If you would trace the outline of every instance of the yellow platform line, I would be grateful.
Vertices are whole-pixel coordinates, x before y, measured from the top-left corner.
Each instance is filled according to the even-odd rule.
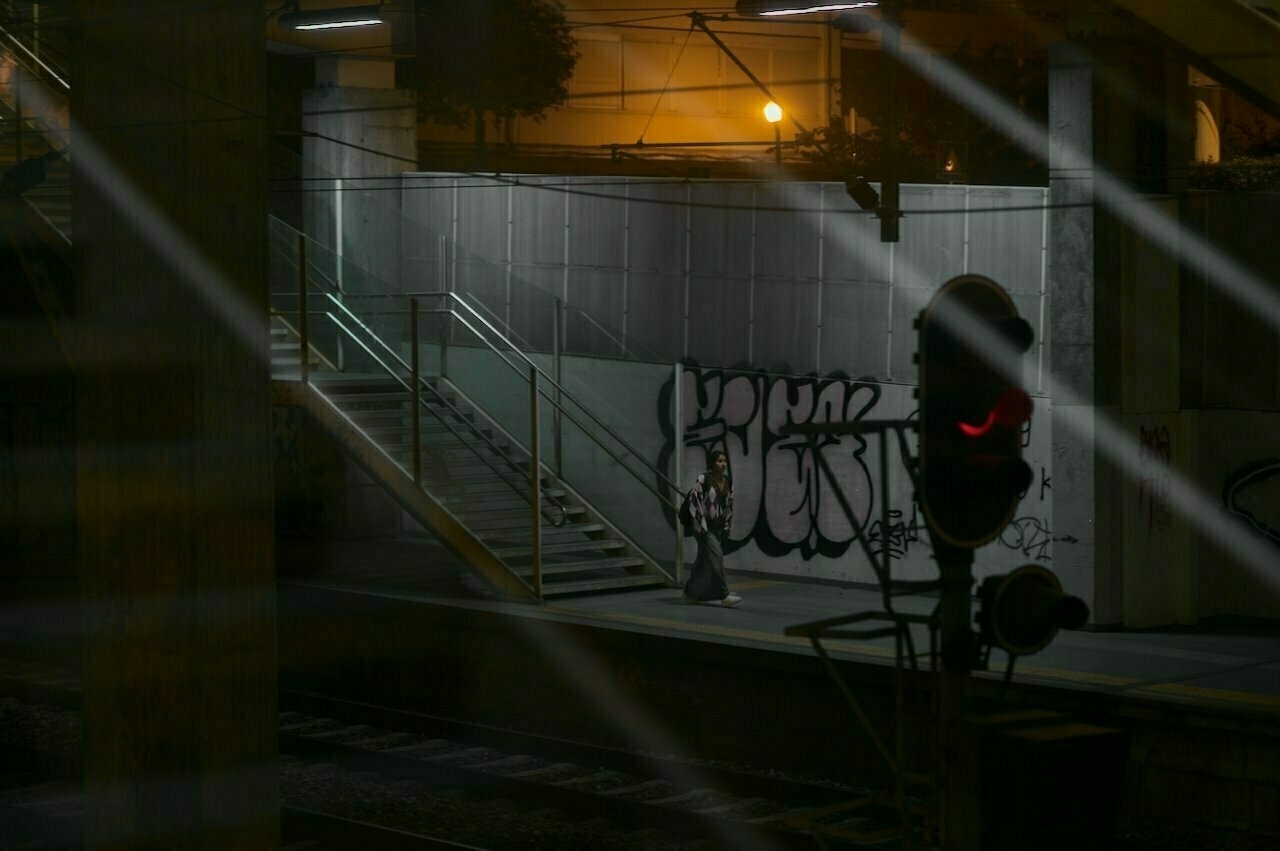
[[[1132,689],[1132,693],[1153,692],[1191,698],[1232,703],[1244,703],[1265,706],[1280,707],[1280,695],[1265,694],[1176,683],[1162,683]]]
[[[1145,679],[1093,672],[1035,666],[1019,666],[1014,673],[1049,679],[1119,688],[1128,694],[1153,696],[1168,695],[1220,702],[1280,707],[1280,696],[1171,683],[1144,686]],[[696,633],[783,646],[811,648],[810,640],[766,631],[680,621],[664,618],[614,612],[604,613],[561,606],[546,606],[545,611],[605,621],[624,623],[666,631],[670,630]],[[896,651],[891,647],[847,640],[829,640],[823,646],[848,653],[884,659],[893,659]]]
[[[721,637],[743,639],[796,647],[812,647],[807,638],[785,636],[777,633],[707,624],[692,623],[661,618],[613,612],[603,613],[565,607],[546,606],[544,610],[601,620],[621,622],[664,630],[673,630],[702,633]],[[850,652],[882,658],[892,658],[896,655],[893,648],[846,640],[824,641],[824,645]]]
[[[729,583],[730,591],[752,590],[784,584],[781,580],[751,580],[735,583]]]
[[[1100,685],[1124,687],[1138,685],[1147,681],[1140,678],[1128,677],[1092,672],[1025,665],[1018,664],[1014,670],[1015,679],[1019,674]]]

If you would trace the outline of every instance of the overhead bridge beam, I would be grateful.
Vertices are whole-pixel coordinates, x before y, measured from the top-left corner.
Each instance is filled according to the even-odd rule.
[[[1280,118],[1280,5],[1270,0],[1175,0],[1111,0],[1112,4],[1162,33],[1193,56],[1191,63],[1248,99],[1273,116]]]

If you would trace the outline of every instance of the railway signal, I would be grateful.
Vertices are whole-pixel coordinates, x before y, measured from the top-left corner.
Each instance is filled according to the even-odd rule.
[[[1026,564],[1007,574],[990,576],[983,580],[978,592],[980,607],[977,619],[979,629],[978,644],[984,647],[999,647],[1011,656],[1032,654],[1042,649],[1050,643],[1059,629],[1079,629],[1086,622],[1089,612],[1087,604],[1081,599],[1064,593],[1056,575],[1042,565]]]
[[[1030,325],[1018,316],[1014,303],[1005,290],[989,278],[965,274],[949,281],[936,293],[919,317],[920,421],[919,431],[920,501],[931,535],[954,547],[971,550],[996,538],[1010,520],[1017,503],[1032,481],[1031,469],[1021,457],[1022,429],[1032,414],[1032,401],[1020,385],[1021,357],[1030,346],[1034,335]]]

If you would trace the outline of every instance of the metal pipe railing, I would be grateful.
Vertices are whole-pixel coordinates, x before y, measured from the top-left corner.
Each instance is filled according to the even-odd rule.
[[[395,369],[384,361],[335,316],[326,312],[324,316],[331,322],[380,367],[407,391],[412,392],[411,382],[407,382],[396,373]],[[451,424],[441,416],[440,421],[459,441],[506,483],[511,485],[500,468],[474,446]],[[511,471],[518,469],[517,461],[491,439],[481,434],[475,434],[494,454],[500,455]],[[411,368],[389,349],[383,341],[371,332],[348,311],[351,319],[376,340],[401,367],[411,372]],[[567,521],[567,512],[558,498],[548,496],[547,499],[554,502],[554,508],[559,509],[559,520],[545,515],[548,522],[557,527],[564,525]],[[419,386],[425,386],[433,392],[441,403],[448,404],[443,395],[424,382],[418,381]],[[511,489],[524,499],[532,499],[513,484]],[[461,419],[463,415],[450,405],[451,410]]]
[[[483,317],[455,294],[450,292],[414,292],[399,294],[365,294],[348,298],[376,298],[429,297],[456,301],[524,363],[524,367],[535,369],[541,377],[540,385],[549,384],[551,388],[542,387],[541,393],[573,424],[579,428],[613,459],[634,477],[667,507],[674,508],[675,503],[631,467],[621,455],[599,438],[593,430],[579,421],[569,409],[552,394],[556,392],[561,400],[568,399],[597,426],[625,450],[627,454],[637,459],[659,481],[659,485],[678,493],[680,489],[663,473],[598,416],[575,398],[522,351],[516,347]],[[446,315],[451,321],[456,320],[518,374],[524,375],[524,369],[512,362],[501,349],[485,337],[467,317],[450,308],[439,308],[425,311]],[[394,310],[379,312],[385,315],[394,315],[404,312]]]
[[[680,489],[597,415],[579,402],[553,378],[515,346],[465,300],[452,291],[396,294],[366,294],[349,298],[411,298],[427,297],[444,299],[447,305],[457,303],[465,313],[448,306],[438,309],[425,309],[430,313],[441,313],[449,323],[458,322],[525,380],[536,374],[539,378],[533,390],[551,402],[555,411],[581,430],[613,460],[674,513],[679,501],[673,502],[668,493],[680,494]],[[646,476],[632,467],[620,453],[610,446],[591,428],[579,420],[564,404],[565,398],[576,405],[598,428],[609,436],[631,456],[638,459],[656,479],[659,485],[651,484]],[[402,368],[412,373],[412,368],[338,299],[326,291],[325,296],[339,312],[348,316],[354,324],[385,350],[390,359],[400,364]],[[482,327],[523,361],[527,372],[519,367],[476,326]],[[330,316],[335,325],[368,351],[353,334],[334,318]],[[535,453],[538,436],[536,429],[532,434],[531,447],[524,448],[527,455]],[[403,381],[379,359],[374,359],[403,385]],[[566,514],[563,506],[557,502],[561,515],[560,525],[565,522]],[[680,571],[679,556],[682,552],[682,541],[677,541],[678,563],[676,569]],[[423,383],[420,375],[412,379],[415,386]],[[514,464],[505,452],[497,451]],[[326,277],[322,271],[316,270],[322,278]],[[530,497],[532,505],[540,505]],[[658,489],[664,486],[667,494]],[[395,313],[403,311],[387,311],[383,313]],[[299,234],[301,239],[306,239],[305,234]]]
[[[365,344],[355,333],[331,313],[323,312],[324,316],[340,331],[346,335],[391,377],[412,393],[414,387],[421,388],[424,384],[420,375],[410,383],[403,380],[394,369]],[[413,373],[412,365],[406,363],[376,334],[370,329],[338,299],[333,294],[317,287],[324,297],[372,340],[377,342],[390,358],[406,371]],[[305,270],[310,268],[332,285],[323,272],[306,262],[305,234],[299,233],[300,247],[299,279],[303,288],[299,293],[303,308],[299,326],[305,325],[307,316],[311,311],[305,308],[306,302],[305,286],[309,283],[314,286]],[[442,424],[483,462],[502,479],[507,481],[501,470],[488,458],[464,438],[452,424],[440,417]],[[500,447],[486,436],[477,433],[476,437],[488,445],[489,449],[504,459],[511,470],[518,469],[516,461]],[[548,497],[559,511],[558,521],[547,515],[547,521],[558,528],[567,522],[567,513],[563,504],[555,497]],[[443,395],[426,384],[443,404],[449,404]],[[530,500],[533,505],[539,505],[513,485],[513,490],[523,498]],[[304,365],[307,347],[304,343]],[[419,395],[419,405],[425,404]],[[461,414],[454,410],[461,419]]]
[[[585,414],[590,420],[630,454],[638,459],[661,483],[669,488],[676,487],[669,478],[651,463],[597,415],[575,398],[522,351],[517,348],[468,304],[454,293],[415,292],[406,295],[452,299],[462,306],[527,365],[537,370],[543,381],[552,385],[550,390],[544,389],[542,393],[554,403],[556,399],[549,397],[552,389],[559,392],[562,399],[567,399]],[[570,411],[562,406],[566,417],[590,436],[617,461],[623,462],[587,428],[574,419]],[[465,325],[494,352],[505,358],[501,350],[481,335],[468,323],[464,321]],[[669,503],[666,497],[649,487],[661,499]],[[461,322],[464,317],[458,317]]]
[[[415,484],[421,487],[422,483],[421,464],[421,390],[418,336],[419,304],[417,299],[410,299],[411,317],[410,323],[412,384],[412,429],[413,474]],[[535,492],[532,500],[536,516],[537,496]]]
[[[531,430],[530,453],[530,488],[535,504],[540,490],[541,473],[539,459],[539,400],[538,375],[535,370],[530,370],[529,378],[530,386],[530,414]],[[541,524],[535,507],[531,531],[531,550],[534,590],[537,597],[542,599]]]

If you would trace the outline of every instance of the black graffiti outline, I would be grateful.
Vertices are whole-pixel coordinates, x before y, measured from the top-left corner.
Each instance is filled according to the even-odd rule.
[[[1049,526],[1043,519],[1031,516],[1024,516],[1014,520],[1002,530],[998,540],[1005,547],[1020,552],[1024,557],[1033,558],[1038,561],[1051,561],[1052,557],[1047,553],[1051,543],[1077,543],[1078,539],[1071,535],[1054,536]],[[1017,536],[1011,539],[1006,537],[1012,530]]]
[[[874,483],[864,457],[869,444],[863,435],[821,435],[812,442],[809,437],[778,433],[768,426],[768,402],[780,384],[790,406],[799,405],[801,390],[809,388],[814,403],[807,422],[841,421],[857,395],[865,392],[868,398],[859,406],[855,401],[849,420],[861,420],[881,401],[881,385],[872,378],[853,379],[839,370],[824,376],[775,376],[759,368],[703,369],[689,359],[683,365],[693,376],[698,419],[685,432],[685,446],[724,447],[730,437],[735,437],[747,456],[753,451],[748,438],[753,425],[759,422],[760,505],[756,507],[754,524],[745,537],[727,540],[724,551],[731,552],[753,541],[765,556],[782,557],[798,549],[806,562],[817,555],[838,559],[858,540],[856,535],[837,541],[823,536],[816,523],[822,509],[820,475],[816,462],[810,457],[833,445],[848,446],[849,456],[859,469],[868,496],[863,516],[856,518],[860,527],[866,530],[875,498]],[[775,536],[768,521],[769,455],[776,448],[794,453],[794,468],[803,487],[803,497],[790,511],[793,516],[805,511],[809,519],[809,531],[796,541],[784,541]],[[663,383],[658,395],[658,418],[664,441],[657,459],[658,470],[667,469],[675,450],[674,427],[671,418],[674,375]],[[745,379],[753,396],[751,416],[741,425],[727,425],[721,414],[725,401],[724,387],[730,382]],[[834,385],[845,388],[839,412],[833,412],[830,401],[823,402],[825,392]],[[713,386],[720,389],[712,411],[707,412]],[[674,511],[664,506],[663,514],[674,530]],[[796,425],[792,410],[786,411],[786,426]],[[846,493],[850,491],[847,482],[840,482]]]
[[[1280,545],[1280,530],[1268,524],[1249,511],[1238,504],[1237,499],[1242,490],[1258,486],[1267,480],[1280,474],[1280,459],[1262,459],[1244,465],[1233,472],[1225,480],[1222,494],[1223,504],[1228,513],[1237,517],[1255,531],[1276,545]]]

